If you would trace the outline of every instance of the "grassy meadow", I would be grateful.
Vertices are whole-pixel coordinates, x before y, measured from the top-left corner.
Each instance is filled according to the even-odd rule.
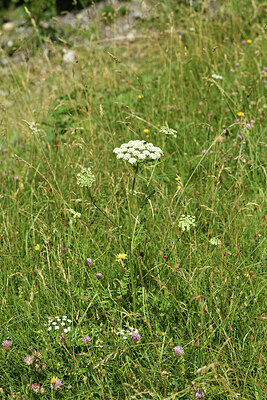
[[[88,31],[69,31],[55,40],[37,29],[34,35],[20,44],[20,49],[29,49],[32,55],[21,64],[9,57],[8,66],[1,66],[0,207],[0,399],[146,399],[262,400],[266,397],[265,308],[265,252],[264,233],[266,222],[265,194],[266,182],[265,156],[266,116],[266,31],[263,2],[255,0],[225,0],[215,15],[209,15],[207,2],[200,2],[198,7],[175,1],[162,1],[153,6],[147,19],[136,21],[136,40],[102,40],[97,36],[97,23]],[[150,142],[164,153],[157,158],[130,163],[117,157],[113,149],[135,140]],[[84,37],[88,44],[75,46],[75,62],[63,63],[63,49],[70,49],[70,35]],[[81,180],[81,171],[92,175]],[[116,21],[110,25],[115,31]]]

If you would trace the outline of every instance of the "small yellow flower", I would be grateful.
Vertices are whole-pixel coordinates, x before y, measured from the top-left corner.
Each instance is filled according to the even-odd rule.
[[[149,129],[145,128],[143,131],[145,132],[143,133],[149,133],[150,132]]]
[[[59,266],[61,266],[61,261],[58,261],[57,264]]]
[[[243,112],[239,112],[238,111],[237,116],[242,117],[244,116],[244,113]]]
[[[143,99],[145,97],[143,95],[139,95],[138,97],[139,99]]]
[[[119,255],[118,253],[116,257],[117,261],[121,262],[119,261],[124,260],[128,257],[127,256],[125,253],[119,253]]]
[[[51,383],[53,384],[57,381],[57,377],[52,376],[54,377],[51,379]]]
[[[252,43],[252,40],[249,39],[248,41],[247,39],[247,43],[250,44]]]
[[[249,273],[246,273],[244,274],[245,278],[249,278],[250,277]]]
[[[43,333],[43,330],[41,329],[37,331],[37,334],[39,334]]]
[[[39,251],[40,249],[40,245],[38,244],[35,245],[35,250]]]

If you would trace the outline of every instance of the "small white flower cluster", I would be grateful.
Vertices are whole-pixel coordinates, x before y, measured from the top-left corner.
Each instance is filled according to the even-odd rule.
[[[76,211],[72,209],[68,209],[68,210],[72,215],[74,219],[79,218],[81,217],[81,213],[77,212]]]
[[[34,122],[29,122],[25,120],[22,120],[28,124],[30,131],[31,129],[32,134],[34,134],[36,136],[40,131],[41,130],[37,127],[40,125]]]
[[[189,231],[191,228],[196,226],[195,220],[196,220],[195,216],[186,215],[182,215],[179,220],[178,226],[183,230],[181,231],[185,231],[185,230]]]
[[[133,327],[129,327],[128,331],[123,329],[115,333],[118,335],[122,335],[122,339],[127,339],[133,335],[133,334],[137,334],[137,335],[139,334],[138,330],[134,329]]]
[[[133,165],[139,162],[155,160],[160,158],[163,154],[162,150],[158,147],[155,147],[152,143],[148,143],[143,140],[132,140],[127,143],[122,144],[119,148],[116,148],[112,151],[117,155],[117,159],[121,159],[127,161]]]
[[[215,246],[217,246],[221,245],[221,240],[215,237],[214,237],[210,239],[209,242],[211,244]]]
[[[160,127],[160,133],[162,133],[166,135],[167,136],[171,136],[175,138],[177,137],[176,132],[177,134],[177,131],[173,129],[169,128],[168,124],[167,123],[166,121],[165,126]]]
[[[48,326],[47,331],[52,331],[53,329],[57,331],[58,330],[62,330],[65,332],[63,333],[67,333],[72,330],[70,325],[72,322],[73,321],[67,318],[69,317],[65,316],[61,316],[63,317],[61,318],[57,316],[54,318],[48,317]]]
[[[222,80],[224,78],[222,76],[215,74],[210,75],[213,76],[211,77],[218,80]]]

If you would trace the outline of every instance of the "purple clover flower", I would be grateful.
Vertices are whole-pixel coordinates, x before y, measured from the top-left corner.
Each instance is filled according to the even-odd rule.
[[[255,121],[256,120],[251,120],[251,124],[252,122],[254,125]]]
[[[264,67],[264,72],[267,72],[267,67]]]
[[[3,349],[7,351],[10,350],[11,350],[11,341],[7,340],[4,340],[2,343]]]
[[[60,253],[66,253],[66,248],[60,248]]]
[[[202,153],[204,156],[207,152],[207,150],[205,149],[203,149]]]
[[[236,65],[237,67],[241,64],[237,62],[235,65]]]
[[[252,128],[252,127],[248,122],[246,125],[247,129],[251,130]]]
[[[53,386],[53,383],[51,383],[51,388],[56,390],[61,389],[62,381],[61,383],[60,379],[57,378]]]
[[[242,40],[241,44],[244,45],[246,44],[246,40]]]
[[[102,272],[101,274],[100,272],[96,274],[97,279],[100,279],[102,276]]]
[[[92,265],[92,259],[90,258],[88,258],[87,257],[86,262],[88,265]]]
[[[230,71],[230,72],[235,73],[235,69],[231,68]]]
[[[132,335],[132,341],[140,341],[141,339],[141,337],[139,333],[137,332],[133,332]]]
[[[4,153],[8,152],[8,150],[9,149],[5,148],[3,150]]]
[[[179,357],[183,355],[184,354],[184,350],[181,346],[177,346],[174,348],[175,354],[175,355]]]
[[[241,135],[237,135],[237,139],[241,141],[243,138]]]
[[[40,389],[40,385],[36,384],[38,383],[33,383],[31,387],[31,388],[34,393],[38,393]]]
[[[204,398],[205,396],[204,392],[197,392],[196,394],[196,398]]]
[[[228,40],[231,38],[227,37],[225,39],[226,41],[230,41]]]
[[[87,335],[88,336],[84,336],[86,337],[81,338],[83,344],[89,344],[90,343],[92,339]]]

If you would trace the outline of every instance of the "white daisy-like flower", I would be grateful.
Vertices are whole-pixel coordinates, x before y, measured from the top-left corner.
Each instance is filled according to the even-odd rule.
[[[68,332],[68,328],[65,328],[64,331],[64,333],[67,333]]]
[[[135,164],[136,162],[136,158],[133,157],[128,160],[130,164]]]

